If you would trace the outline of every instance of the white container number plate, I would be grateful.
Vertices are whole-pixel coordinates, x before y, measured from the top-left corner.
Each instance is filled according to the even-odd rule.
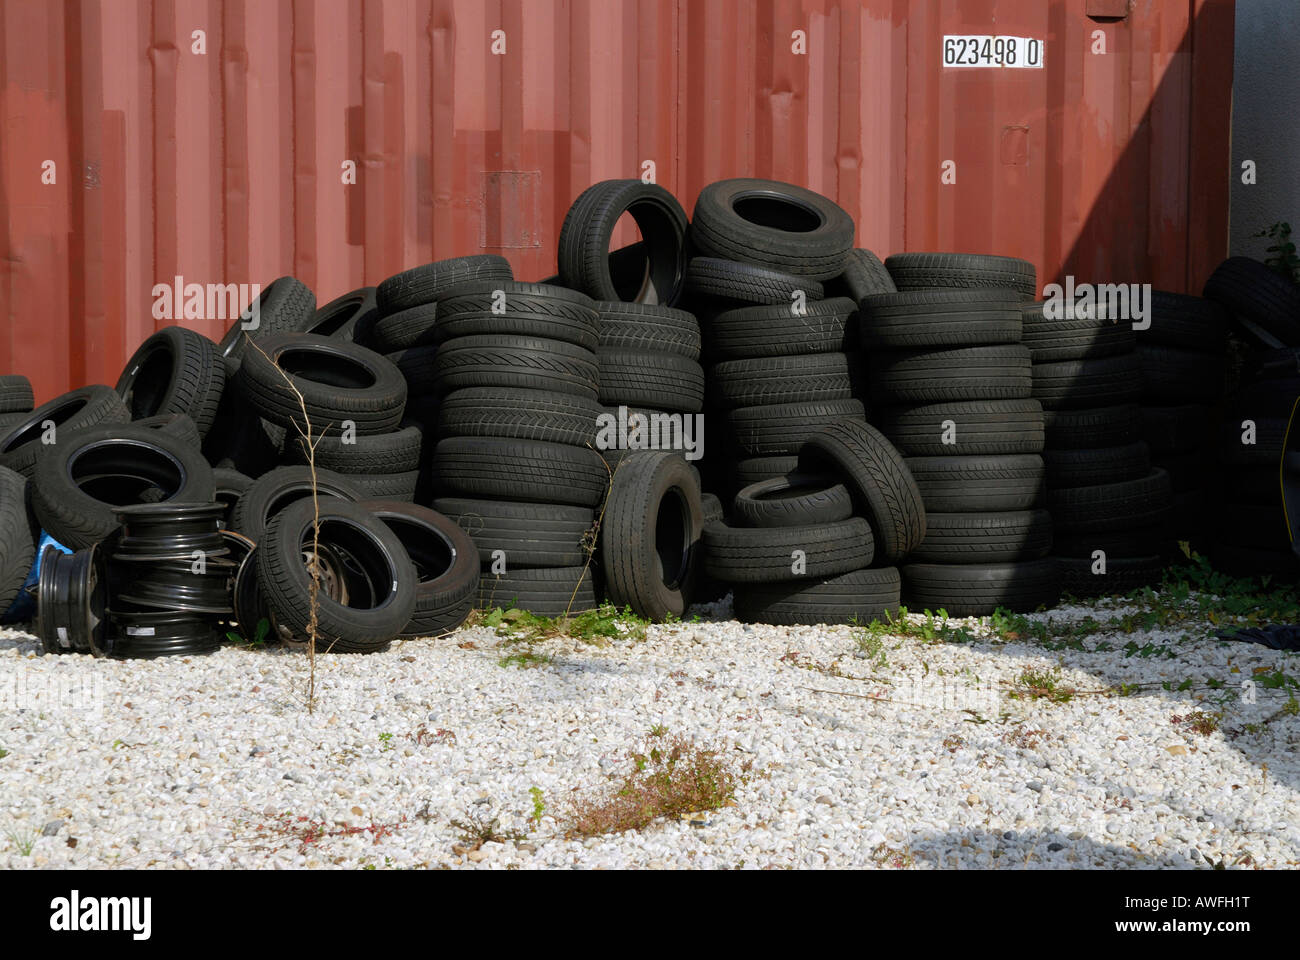
[[[1008,68],[1033,69],[1042,68],[1044,64],[1045,42],[1039,39],[1012,36],[970,35],[945,35],[943,39],[942,60],[944,68]]]

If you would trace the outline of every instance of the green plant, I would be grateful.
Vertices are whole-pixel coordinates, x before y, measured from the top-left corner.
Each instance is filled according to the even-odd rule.
[[[1223,714],[1219,713],[1207,713],[1203,711],[1194,711],[1185,715],[1174,715],[1171,719],[1172,725],[1181,726],[1203,736],[1209,736],[1219,729]]]
[[[392,749],[392,744],[393,734],[390,732],[380,732],[378,736],[381,751],[386,751]]]
[[[10,752],[5,749],[0,747],[0,759],[5,758]]]
[[[255,624],[253,639],[247,639],[240,633],[236,631],[227,631],[226,636],[233,643],[255,647],[263,646],[270,629],[270,622],[268,618],[263,617]]]
[[[701,746],[681,735],[658,737],[630,751],[627,756],[634,767],[612,791],[605,790],[570,801],[565,818],[569,832],[579,836],[592,836],[642,828],[658,818],[678,816],[691,812],[718,809],[733,799],[736,789],[751,777],[752,760],[735,768],[721,751]]]
[[[1265,249],[1269,255],[1264,258],[1265,265],[1293,282],[1300,283],[1300,257],[1297,256],[1295,243],[1291,241],[1292,228],[1289,222],[1277,222],[1253,236],[1257,238],[1267,238],[1275,242]]]
[[[529,791],[532,801],[533,810],[530,819],[535,825],[540,825],[543,814],[546,808],[544,801],[543,791],[537,786],[532,786]]]
[[[512,666],[522,669],[538,668],[553,663],[553,657],[532,651],[524,651],[517,653],[509,654],[501,658],[497,662],[499,666],[508,668]]]
[[[1048,670],[1037,670],[1027,669],[1015,680],[1015,688],[1008,695],[1014,699],[1025,697],[1032,699],[1047,699],[1052,702],[1059,703],[1069,702],[1074,696],[1076,692],[1075,688],[1062,686],[1060,682],[1060,671],[1056,669]]]
[[[7,837],[17,850],[20,856],[29,857],[34,847],[37,837],[35,833],[26,829],[9,829],[5,831]]]
[[[460,831],[460,839],[462,847],[466,848],[466,852],[479,849],[484,843],[516,841],[524,839],[525,835],[517,831],[501,831],[498,818],[494,817],[489,818],[476,807],[472,807],[467,812],[464,819],[451,820],[450,825]]]

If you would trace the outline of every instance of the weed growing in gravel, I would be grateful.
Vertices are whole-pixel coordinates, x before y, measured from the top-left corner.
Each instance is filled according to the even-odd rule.
[[[551,664],[554,660],[551,656],[531,651],[523,651],[523,652],[506,655],[497,661],[498,665],[504,668],[513,666],[522,669],[537,668]]]
[[[690,812],[719,809],[732,800],[738,787],[748,781],[752,774],[752,760],[736,766],[724,759],[721,751],[699,745],[684,736],[663,734],[648,740],[631,751],[627,757],[633,768],[612,791],[608,789],[570,801],[565,817],[568,832],[580,836],[593,836],[639,829],[662,817],[677,817]]]
[[[860,650],[865,650],[864,644],[872,645],[888,637],[907,636],[918,638],[926,642],[961,643],[973,642],[977,638],[963,627],[952,625],[945,609],[932,612],[926,609],[921,620],[912,620],[906,606],[900,606],[896,613],[886,610],[884,623],[877,618],[855,631]]]
[[[0,759],[7,757],[10,752],[3,748],[0,748]]]
[[[478,849],[488,842],[497,842],[501,843],[525,840],[525,834],[517,831],[501,831],[498,817],[490,817],[475,806],[467,810],[464,819],[455,819],[450,821],[451,826],[460,832],[460,846],[463,853]]]
[[[886,844],[881,843],[871,852],[871,860],[881,866],[887,866],[899,869],[905,869],[913,866],[915,862],[914,857],[910,851],[891,848]]]
[[[538,786],[532,786],[529,791],[532,801],[533,810],[530,820],[536,825],[540,826],[542,817],[546,808],[543,791]]]
[[[7,829],[6,836],[16,849],[21,857],[30,857],[37,838],[35,833],[26,829]]]
[[[1059,669],[1047,670],[1034,670],[1026,669],[1015,681],[1016,688],[1008,693],[1011,698],[1018,699],[1025,697],[1032,699],[1045,699],[1057,703],[1065,703],[1073,699],[1076,692],[1074,688],[1062,686],[1060,682],[1061,677]]]
[[[1203,711],[1195,711],[1185,715],[1174,715],[1171,719],[1172,724],[1204,736],[1209,736],[1218,730],[1223,717],[1223,713],[1207,713]]]
[[[597,608],[568,617],[552,618],[543,617],[515,608],[498,608],[488,611],[476,611],[467,622],[467,626],[483,626],[493,628],[497,635],[511,642],[533,643],[566,636],[601,646],[613,639],[643,640],[651,622],[633,613],[629,608],[619,609],[607,603]]]
[[[407,823],[405,816],[395,823],[379,824],[373,822],[365,826],[331,826],[322,820],[313,820],[305,816],[294,816],[288,812],[275,816],[271,824],[257,824],[254,829],[257,836],[270,841],[285,840],[296,844],[299,854],[305,854],[315,845],[328,838],[367,835],[373,838],[373,843],[378,844],[382,839],[392,836]]]

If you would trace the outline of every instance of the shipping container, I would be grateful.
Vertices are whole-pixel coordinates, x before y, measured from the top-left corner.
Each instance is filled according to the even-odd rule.
[[[702,185],[721,178],[754,175],[802,184],[838,200],[856,219],[858,243],[884,255],[906,249],[1010,254],[1034,261],[1041,285],[1071,272],[1081,281],[1143,282],[1195,292],[1227,249],[1233,0],[294,0],[4,0],[0,5],[0,218],[1,369],[30,375],[40,400],[85,382],[114,383],[130,350],[169,319],[155,317],[155,284],[266,283],[287,272],[313,287],[321,301],[430,259],[486,251],[504,254],[523,280],[553,274],[558,231],[570,202],[594,180],[652,175],[690,209]],[[181,321],[216,338],[227,324],[210,317]]]

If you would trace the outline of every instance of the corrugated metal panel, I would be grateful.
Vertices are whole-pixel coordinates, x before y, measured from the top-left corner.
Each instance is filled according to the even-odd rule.
[[[1043,283],[1068,270],[1083,280],[1150,280],[1166,288],[1197,290],[1226,247],[1233,0],[871,0],[838,3],[813,0],[398,0],[4,0],[0,7],[0,214],[3,218],[0,368],[29,373],[43,398],[87,381],[114,382],[129,351],[154,328],[151,288],[180,274],[192,282],[263,282],[290,272],[314,287],[321,301],[429,259],[484,250],[503,253],[525,279],[554,273],[555,237],[571,200],[595,179],[636,176],[647,159],[689,210],[702,184],[742,174],[799,182],[835,198],[856,216],[859,243],[877,250],[940,249],[1016,254],[1035,261]],[[944,34],[997,34],[1042,38],[1047,45],[1044,70],[943,69],[940,54]],[[357,163],[357,185],[342,184],[342,163]],[[956,184],[941,183],[942,163],[955,161]],[[794,30],[806,31],[807,54],[792,51]],[[40,182],[45,160],[56,163],[56,184]],[[223,323],[197,320],[190,324],[216,337]],[[494,30],[504,30],[505,55],[491,52]],[[206,53],[194,53],[195,30],[205,31]],[[1107,53],[1092,52],[1100,30]]]

